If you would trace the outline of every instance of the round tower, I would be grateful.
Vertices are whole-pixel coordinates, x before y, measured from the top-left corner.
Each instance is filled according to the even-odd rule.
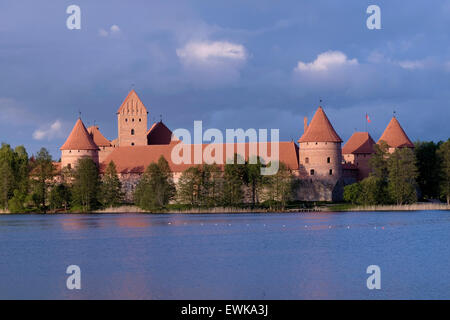
[[[61,151],[61,167],[75,168],[78,160],[84,157],[89,157],[97,164],[99,163],[98,152],[99,148],[94,142],[91,136],[88,132],[81,119],[79,118],[76,123],[72,131],[66,141],[60,149]]]
[[[148,113],[147,110],[135,91],[131,90],[127,97],[117,111],[118,123],[118,146],[138,146],[147,145],[147,117]]]
[[[342,155],[341,146],[342,140],[336,132],[322,108],[320,106],[308,126],[306,117],[305,119],[305,128],[304,133],[299,140],[299,162],[302,178],[328,180],[340,180],[342,176]]]

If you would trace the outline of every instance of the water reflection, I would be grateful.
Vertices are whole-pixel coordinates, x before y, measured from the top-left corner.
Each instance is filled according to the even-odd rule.
[[[448,243],[450,239],[450,216],[448,212],[376,213],[291,214],[150,215],[140,214],[64,215],[44,216],[40,215],[0,216],[0,298],[52,298],[75,299],[89,298],[106,299],[270,299],[377,298],[449,298],[450,276],[447,271],[450,264]],[[384,290],[377,293],[369,292],[365,286],[366,277],[365,270],[371,263],[382,266]],[[70,264],[80,265],[83,274],[82,291],[69,292],[65,287],[65,268]]]

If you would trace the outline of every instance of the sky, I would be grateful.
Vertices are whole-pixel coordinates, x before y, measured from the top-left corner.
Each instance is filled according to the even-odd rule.
[[[204,131],[208,128],[280,129],[280,138],[284,141],[298,140],[303,132],[303,117],[311,118],[319,105],[323,106],[334,127],[345,142],[353,132],[368,130],[375,140],[379,138],[394,112],[412,141],[445,140],[449,138],[450,102],[450,1],[350,0],[309,1],[239,0],[192,1],[58,0],[0,1],[0,140],[13,146],[25,145],[30,155],[45,146],[57,160],[60,155],[59,150],[80,114],[86,126],[97,124],[104,135],[111,140],[117,138],[117,110],[131,88],[135,89],[149,111],[150,123],[161,119],[171,129],[183,128],[192,129],[194,120],[202,120]],[[368,6],[374,4],[381,8],[381,30],[369,30],[366,25]],[[66,8],[77,4],[81,10],[81,29],[68,30]],[[366,125],[365,114],[372,120]]]

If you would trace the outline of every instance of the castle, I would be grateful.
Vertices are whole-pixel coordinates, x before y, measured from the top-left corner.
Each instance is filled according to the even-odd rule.
[[[184,170],[197,164],[192,161],[188,164],[184,163],[174,163],[171,159],[172,149],[181,142],[162,121],[156,122],[148,129],[148,111],[135,91],[131,90],[117,111],[118,129],[117,139],[111,141],[104,137],[97,126],[86,128],[80,117],[76,122],[74,128],[61,148],[61,168],[74,168],[81,157],[89,157],[97,164],[101,174],[112,160],[115,164],[125,192],[130,198],[134,188],[148,165],[163,156],[168,162],[176,183]],[[293,142],[276,142],[279,152],[279,161],[285,164],[299,180],[300,186],[296,199],[306,201],[334,201],[342,199],[343,185],[354,183],[368,177],[370,173],[369,160],[374,151],[375,142],[368,132],[355,132],[342,148],[343,141],[334,129],[323,109],[320,105],[309,124],[307,118],[304,119],[304,131],[297,144]],[[389,152],[393,152],[398,148],[415,148],[398,121],[394,115],[378,142],[385,141],[389,147]],[[249,159],[253,149],[251,142],[233,144],[233,149],[245,159]],[[226,149],[226,144],[221,144],[219,148]],[[207,144],[200,147],[205,150]],[[188,146],[194,149],[194,144]]]

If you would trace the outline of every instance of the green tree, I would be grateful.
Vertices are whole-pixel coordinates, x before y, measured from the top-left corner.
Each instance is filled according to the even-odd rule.
[[[83,212],[88,212],[93,209],[98,205],[98,199],[99,195],[100,183],[97,166],[91,158],[85,157],[78,160],[74,173],[74,178],[72,190],[73,202],[75,206],[81,207]]]
[[[248,184],[250,188],[251,192],[252,206],[254,207],[259,201],[258,194],[263,184],[263,177],[261,173],[262,163],[260,157],[257,157],[252,159],[246,163],[247,169],[247,176]]]
[[[417,202],[416,179],[418,176],[414,152],[408,148],[402,148],[397,150],[392,154],[391,154],[388,160],[388,166],[389,178],[388,187],[389,193],[393,201],[398,205]]]
[[[292,200],[296,191],[298,187],[297,180],[293,175],[291,171],[285,164],[280,162],[279,164],[279,168],[276,174],[264,177],[265,191],[267,200],[271,203],[276,204],[281,209],[285,208],[287,202]]]
[[[440,163],[439,158],[437,152],[439,148],[440,143],[437,144],[431,141],[432,142],[416,142],[414,151],[416,156],[417,162],[418,175],[417,182],[419,187],[421,191],[422,198],[427,199],[435,199],[439,198],[440,194],[439,186],[440,178]]]
[[[14,153],[9,144],[2,143],[0,150],[0,206],[4,209],[8,209],[8,201],[13,197],[14,193],[15,186],[14,167]]]
[[[343,195],[344,201],[354,204],[360,204],[361,196],[362,198],[362,187],[360,183],[354,183],[344,187],[344,191]]]
[[[243,188],[247,181],[247,173],[246,169],[245,162],[239,155],[235,154],[234,157],[233,163],[226,163],[224,169],[223,201],[225,205],[230,206],[234,206],[242,204],[244,199],[244,192]]]
[[[450,203],[450,139],[442,144],[439,149],[438,154],[441,163],[440,178],[440,186],[441,194],[446,200],[448,205]]]
[[[380,144],[375,144],[374,149],[375,153],[371,157],[369,161],[369,165],[371,169],[371,175],[376,177],[382,180],[387,180],[388,176],[388,166],[387,162],[389,157],[389,152],[388,154],[389,146],[385,141],[381,141]]]
[[[55,174],[55,169],[53,165],[52,158],[50,154],[47,149],[41,148],[37,154],[35,160],[34,167],[32,173],[33,177],[32,181],[34,185],[35,202],[38,204],[38,208],[41,212],[46,213],[47,209],[48,193],[49,188],[53,182],[53,178]]]
[[[67,211],[71,201],[71,191],[69,187],[65,184],[61,183],[56,185],[51,189],[49,198],[50,208],[53,210],[64,209],[64,211]]]
[[[121,191],[122,186],[119,178],[117,173],[116,166],[112,160],[108,165],[103,176],[101,186],[101,197],[100,197],[102,205],[106,207],[113,207],[117,206],[121,204],[124,196],[122,190]]]
[[[134,195],[135,204],[146,210],[156,210],[164,207],[175,197],[176,189],[173,181],[173,177],[167,160],[162,156],[158,159],[158,163],[151,163],[146,169],[137,186]]]
[[[202,174],[200,166],[195,166],[187,169],[183,172],[179,180],[177,193],[178,199],[181,203],[188,204],[195,206],[199,205],[200,199],[200,191],[202,187]]]
[[[17,189],[19,193],[21,198],[25,198],[29,194],[30,188],[30,168],[28,155],[24,146],[17,146],[14,151],[15,158],[13,167],[14,171],[15,179],[15,189]]]
[[[215,206],[221,204],[221,189],[222,177],[219,168],[214,164],[211,165],[207,164],[203,164],[202,166],[190,167],[183,172],[178,183],[178,198],[179,202],[189,204],[195,206]]]

